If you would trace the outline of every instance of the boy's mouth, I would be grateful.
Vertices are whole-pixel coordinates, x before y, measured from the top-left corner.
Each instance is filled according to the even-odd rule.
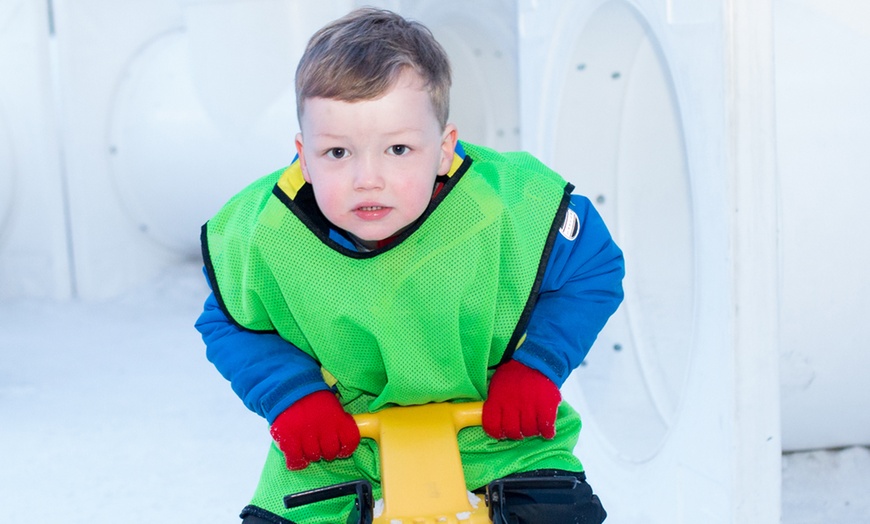
[[[392,208],[386,206],[375,204],[366,204],[355,207],[354,214],[359,218],[365,220],[378,220],[389,214]]]

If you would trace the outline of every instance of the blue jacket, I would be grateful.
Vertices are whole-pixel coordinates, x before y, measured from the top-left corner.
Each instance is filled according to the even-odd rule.
[[[572,195],[565,225],[556,240],[545,271],[538,299],[527,328],[525,341],[513,354],[514,359],[541,372],[560,386],[585,357],[598,334],[623,299],[622,280],[625,268],[622,253],[612,238],[601,218],[588,199],[579,195]],[[277,416],[297,400],[315,391],[329,389],[321,374],[319,364],[309,356],[276,334],[255,333],[236,326],[219,306],[214,294],[210,294],[196,325],[207,347],[207,357],[227,380],[248,408],[264,417],[271,424]],[[330,238],[350,249],[357,249],[339,233],[333,231]]]

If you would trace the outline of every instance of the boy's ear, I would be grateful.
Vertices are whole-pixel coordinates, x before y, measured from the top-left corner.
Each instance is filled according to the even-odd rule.
[[[453,162],[458,133],[456,126],[449,122],[445,127],[442,137],[441,152],[441,159],[437,175],[445,175],[449,172]]]
[[[305,181],[310,184],[311,182],[308,172],[307,165],[304,154],[303,140],[302,133],[298,133],[295,138],[295,145],[299,159],[300,165],[301,170]]]

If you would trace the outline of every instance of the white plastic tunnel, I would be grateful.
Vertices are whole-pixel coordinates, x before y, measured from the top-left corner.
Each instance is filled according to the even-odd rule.
[[[751,291],[759,271],[775,274],[775,207],[755,206],[755,245],[769,246],[750,255],[736,244],[751,241],[733,208],[754,208],[735,188],[746,182],[735,167],[746,154],[770,162],[773,146],[765,142],[741,143],[728,126],[747,110],[737,104],[726,86],[745,72],[740,61],[728,62],[731,30],[741,19],[727,19],[720,2],[611,1],[524,3],[520,11],[524,147],[536,152],[594,202],[626,254],[626,300],[605,328],[583,365],[569,378],[562,393],[577,406],[585,422],[577,450],[592,483],[611,507],[613,523],[718,522],[778,522],[779,509],[779,456],[775,289],[771,281]],[[752,192],[774,202],[772,169]],[[740,307],[760,314],[748,322],[736,314]],[[764,87],[756,96],[770,96],[773,82],[762,77]],[[750,13],[770,22],[763,8]],[[755,130],[772,128],[772,113],[767,121]],[[752,263],[755,276],[740,272]]]

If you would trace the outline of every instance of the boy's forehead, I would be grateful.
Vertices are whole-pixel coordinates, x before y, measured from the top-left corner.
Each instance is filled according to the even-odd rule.
[[[330,99],[318,99],[303,116],[301,126],[303,134],[312,138],[339,139],[361,136],[395,137],[416,134],[424,134],[441,126],[431,110],[416,111],[386,112],[368,111],[364,109],[366,102],[349,103]]]
[[[383,135],[426,130],[434,126],[440,126],[430,94],[418,76],[417,78],[400,78],[382,95],[373,99],[348,101],[335,98],[312,97],[305,100],[300,122],[302,128],[321,136],[346,136],[350,131],[368,128]]]

